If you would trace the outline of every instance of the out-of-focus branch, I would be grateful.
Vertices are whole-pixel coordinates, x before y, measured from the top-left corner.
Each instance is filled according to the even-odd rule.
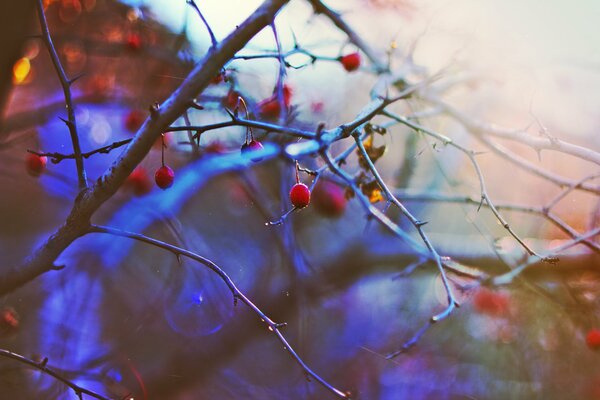
[[[59,58],[51,37],[44,11],[43,0],[37,0],[37,8],[40,26],[42,31],[42,38],[47,48],[60,81],[63,91],[67,112],[68,120],[63,120],[67,126],[69,130],[74,153],[77,170],[79,188],[83,189],[87,187],[87,179],[82,157],[73,101],[71,91],[71,86],[75,80],[69,79],[66,74]]]
[[[341,391],[330,384],[319,375],[309,368],[292,347],[282,333],[281,328],[285,327],[288,323],[276,323],[270,318],[259,308],[242,292],[238,288],[228,275],[220,267],[210,260],[197,254],[182,248],[136,233],[124,231],[108,227],[92,225],[89,230],[90,233],[103,233],[128,238],[146,243],[159,248],[169,251],[178,257],[183,256],[198,262],[215,272],[227,286],[231,292],[234,298],[234,305],[239,300],[251,309],[259,318],[263,322],[267,325],[268,330],[274,334],[290,355],[310,377],[315,379],[324,387],[339,398],[349,398],[348,394]]]
[[[437,251],[424,231],[423,227],[426,223],[415,218],[410,212],[393,194],[382,178],[366,150],[362,141],[357,133],[353,135],[359,151],[362,158],[375,178],[378,184],[386,195],[387,199],[399,209],[403,215],[407,217],[418,232],[421,238],[431,255],[440,273],[444,287],[446,291],[448,300],[448,305],[447,309],[432,318],[432,321],[437,321],[447,317],[458,304],[454,296],[442,264],[442,258]]]
[[[467,156],[474,168],[479,181],[481,195],[481,199],[480,203],[486,202],[494,215],[508,233],[526,250],[528,254],[544,259],[545,258],[537,253],[529,246],[523,240],[510,226],[495,206],[487,192],[485,181],[481,170],[475,158],[475,152],[464,147],[456,143],[450,138],[444,135],[438,133],[395,114],[385,111],[384,115],[417,131],[422,132],[432,137],[446,145],[452,146]],[[545,261],[552,262],[556,262],[555,258],[549,258]]]
[[[469,196],[459,195],[452,195],[430,192],[418,192],[407,190],[397,189],[393,192],[398,198],[406,201],[458,203],[459,204],[467,204],[477,206],[489,207],[488,203],[483,203],[479,200]],[[537,215],[547,219],[556,226],[574,239],[579,238],[579,233],[563,221],[557,216],[550,212],[551,204],[539,207],[533,206],[528,206],[506,203],[508,204],[494,204],[498,210],[513,211]],[[596,252],[600,253],[600,245],[589,240],[583,240],[582,243]]]
[[[576,145],[548,135],[540,136],[534,136],[522,130],[512,130],[475,120],[447,104],[442,102],[438,102],[445,110],[448,114],[457,120],[475,135],[488,135],[521,143],[530,147],[539,152],[543,150],[552,150],[566,154],[600,165],[600,153],[589,148]]]
[[[110,398],[97,393],[88,389],[81,387],[47,366],[48,359],[46,358],[39,362],[33,360],[16,353],[4,349],[0,349],[0,356],[14,360],[38,370],[46,375],[50,376],[66,385],[73,390],[79,399],[83,399],[83,394],[101,400],[110,400]]]

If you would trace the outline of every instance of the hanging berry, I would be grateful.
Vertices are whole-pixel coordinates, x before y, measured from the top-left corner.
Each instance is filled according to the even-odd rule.
[[[264,149],[264,148],[260,141],[256,140],[253,135],[252,129],[248,126],[246,128],[245,140],[241,147],[242,154],[245,154],[249,152],[259,151]],[[241,96],[237,99],[239,100],[239,104],[243,105],[246,115],[247,120],[249,116],[247,106],[243,98]],[[260,157],[255,157],[251,160],[255,162],[262,160],[262,158]]]
[[[313,190],[313,202],[316,210],[322,215],[328,217],[338,217],[344,213],[347,202],[344,189],[329,180],[320,179]]]
[[[39,156],[36,154],[28,153],[26,159],[26,167],[27,171],[31,176],[35,177],[39,177],[44,171],[46,167],[47,163],[47,158],[44,156]]]
[[[339,57],[338,59],[346,71],[351,72],[356,70],[360,67],[361,61],[361,57],[359,53],[358,52],[354,52],[354,53],[347,54]]]
[[[289,197],[292,204],[296,209],[300,209],[305,207],[309,205],[310,201],[311,194],[310,190],[306,184],[300,182],[299,173],[299,165],[296,160],[296,183],[291,189],[289,193]]]
[[[289,193],[289,197],[292,204],[296,208],[303,208],[309,205],[310,201],[310,190],[306,184],[300,183],[296,183],[292,188]]]
[[[171,187],[174,181],[174,172],[169,166],[165,165],[164,149],[166,148],[164,139],[164,135],[165,134],[161,135],[162,143],[161,152],[162,150],[161,159],[162,166],[156,171],[155,176],[155,181],[158,187],[164,190]]]
[[[155,176],[155,181],[158,187],[164,190],[171,187],[174,181],[174,172],[169,166],[163,165],[156,171]]]

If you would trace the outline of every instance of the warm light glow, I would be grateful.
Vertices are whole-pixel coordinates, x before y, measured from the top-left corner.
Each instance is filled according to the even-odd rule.
[[[13,84],[20,84],[24,83],[29,74],[31,69],[31,65],[29,60],[26,56],[16,61],[13,67]]]

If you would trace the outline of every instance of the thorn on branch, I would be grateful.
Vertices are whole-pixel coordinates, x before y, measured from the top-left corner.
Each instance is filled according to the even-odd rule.
[[[154,119],[158,118],[159,114],[160,105],[158,102],[154,102],[149,108],[151,118]]]

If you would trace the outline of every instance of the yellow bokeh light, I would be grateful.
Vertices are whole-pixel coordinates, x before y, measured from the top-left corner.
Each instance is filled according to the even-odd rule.
[[[28,76],[30,72],[31,68],[30,60],[26,57],[22,57],[16,62],[13,67],[13,84],[22,84]]]

